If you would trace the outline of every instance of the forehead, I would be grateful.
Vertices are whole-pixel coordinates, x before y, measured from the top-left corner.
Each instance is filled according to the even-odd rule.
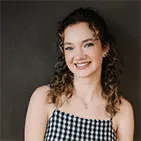
[[[88,38],[92,38],[94,34],[94,33],[89,27],[87,23],[83,22],[75,24],[74,24],[67,27],[64,32],[64,42],[69,42],[76,43],[84,40]]]

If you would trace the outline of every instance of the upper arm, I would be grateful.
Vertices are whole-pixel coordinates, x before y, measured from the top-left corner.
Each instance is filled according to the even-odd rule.
[[[126,100],[124,99],[122,99],[122,103],[120,107],[120,113],[118,117],[119,118],[118,121],[118,128],[117,132],[118,140],[121,141],[133,141],[134,131],[134,117],[132,105]]]
[[[32,95],[30,99],[30,100],[26,116],[25,125],[25,132],[24,137],[25,141],[43,141],[44,136],[45,132],[46,126],[47,121],[48,113],[47,99],[47,93],[49,89],[49,87],[47,86],[43,86],[38,88],[37,88]]]

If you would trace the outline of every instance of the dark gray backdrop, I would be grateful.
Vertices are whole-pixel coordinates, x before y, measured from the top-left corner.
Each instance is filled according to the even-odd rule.
[[[56,45],[56,36],[57,22],[74,9],[83,6],[93,7],[99,11],[106,21],[110,30],[114,35],[117,42],[117,46],[126,59],[126,64],[121,86],[123,96],[132,103],[135,114],[135,140],[141,140],[140,135],[140,90],[139,86],[140,78],[140,71],[139,73],[140,64],[140,1],[103,1],[93,1],[85,2],[87,1],[67,2],[22,2],[1,2],[1,8],[2,16],[1,14],[2,37],[1,60],[2,64],[1,71],[1,78],[2,86],[1,84],[0,124],[0,140],[23,140],[24,124],[27,107],[31,95],[36,88],[42,85],[46,85],[53,75],[54,65],[59,54]]]

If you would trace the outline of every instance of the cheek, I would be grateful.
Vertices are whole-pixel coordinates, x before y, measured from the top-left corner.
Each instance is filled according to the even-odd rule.
[[[89,52],[88,54],[91,56],[92,56],[92,58],[97,60],[101,60],[102,57],[103,59],[103,51],[98,49],[94,49],[94,50]]]
[[[67,65],[71,63],[72,61],[72,55],[70,54],[65,53],[65,60]]]

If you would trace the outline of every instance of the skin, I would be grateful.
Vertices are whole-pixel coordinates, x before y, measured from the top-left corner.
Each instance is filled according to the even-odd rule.
[[[94,40],[93,33],[88,27],[86,23],[80,23],[82,24],[78,24],[67,27],[64,33],[65,35],[64,44],[65,58],[67,65],[74,75],[74,77],[80,78],[80,79],[85,77],[90,78],[95,77],[96,75],[100,75],[97,77],[100,77],[101,71],[101,66],[103,57],[105,53],[105,50],[103,50],[101,44],[100,40],[98,40],[92,41]],[[76,68],[75,63],[82,63],[84,62],[91,62],[89,66],[86,69],[80,70]]]
[[[74,115],[79,117],[92,119],[109,120],[111,117],[105,111],[105,107],[106,101],[102,98],[101,93],[101,86],[100,82],[101,74],[101,65],[106,52],[109,50],[109,45],[103,50],[100,40],[92,41],[93,37],[93,32],[91,31],[86,23],[79,23],[67,27],[64,32],[64,49],[65,59],[68,66],[74,75],[74,89],[72,98],[68,101],[64,103],[61,107],[57,109],[66,113],[70,113]],[[44,136],[47,122],[49,118],[54,110],[54,104],[47,104],[47,93],[49,90],[49,86],[43,86],[36,89],[32,95],[30,100],[26,118],[25,125],[25,141],[32,141],[30,140],[39,141],[43,141]],[[116,132],[119,141],[133,141],[134,123],[133,110],[131,104],[123,98],[121,98],[122,103],[120,106],[120,110],[112,119],[113,123],[113,127]],[[83,63],[86,62],[92,62],[83,69],[78,69],[75,65],[75,63]],[[85,109],[84,103],[88,103],[88,110]]]

